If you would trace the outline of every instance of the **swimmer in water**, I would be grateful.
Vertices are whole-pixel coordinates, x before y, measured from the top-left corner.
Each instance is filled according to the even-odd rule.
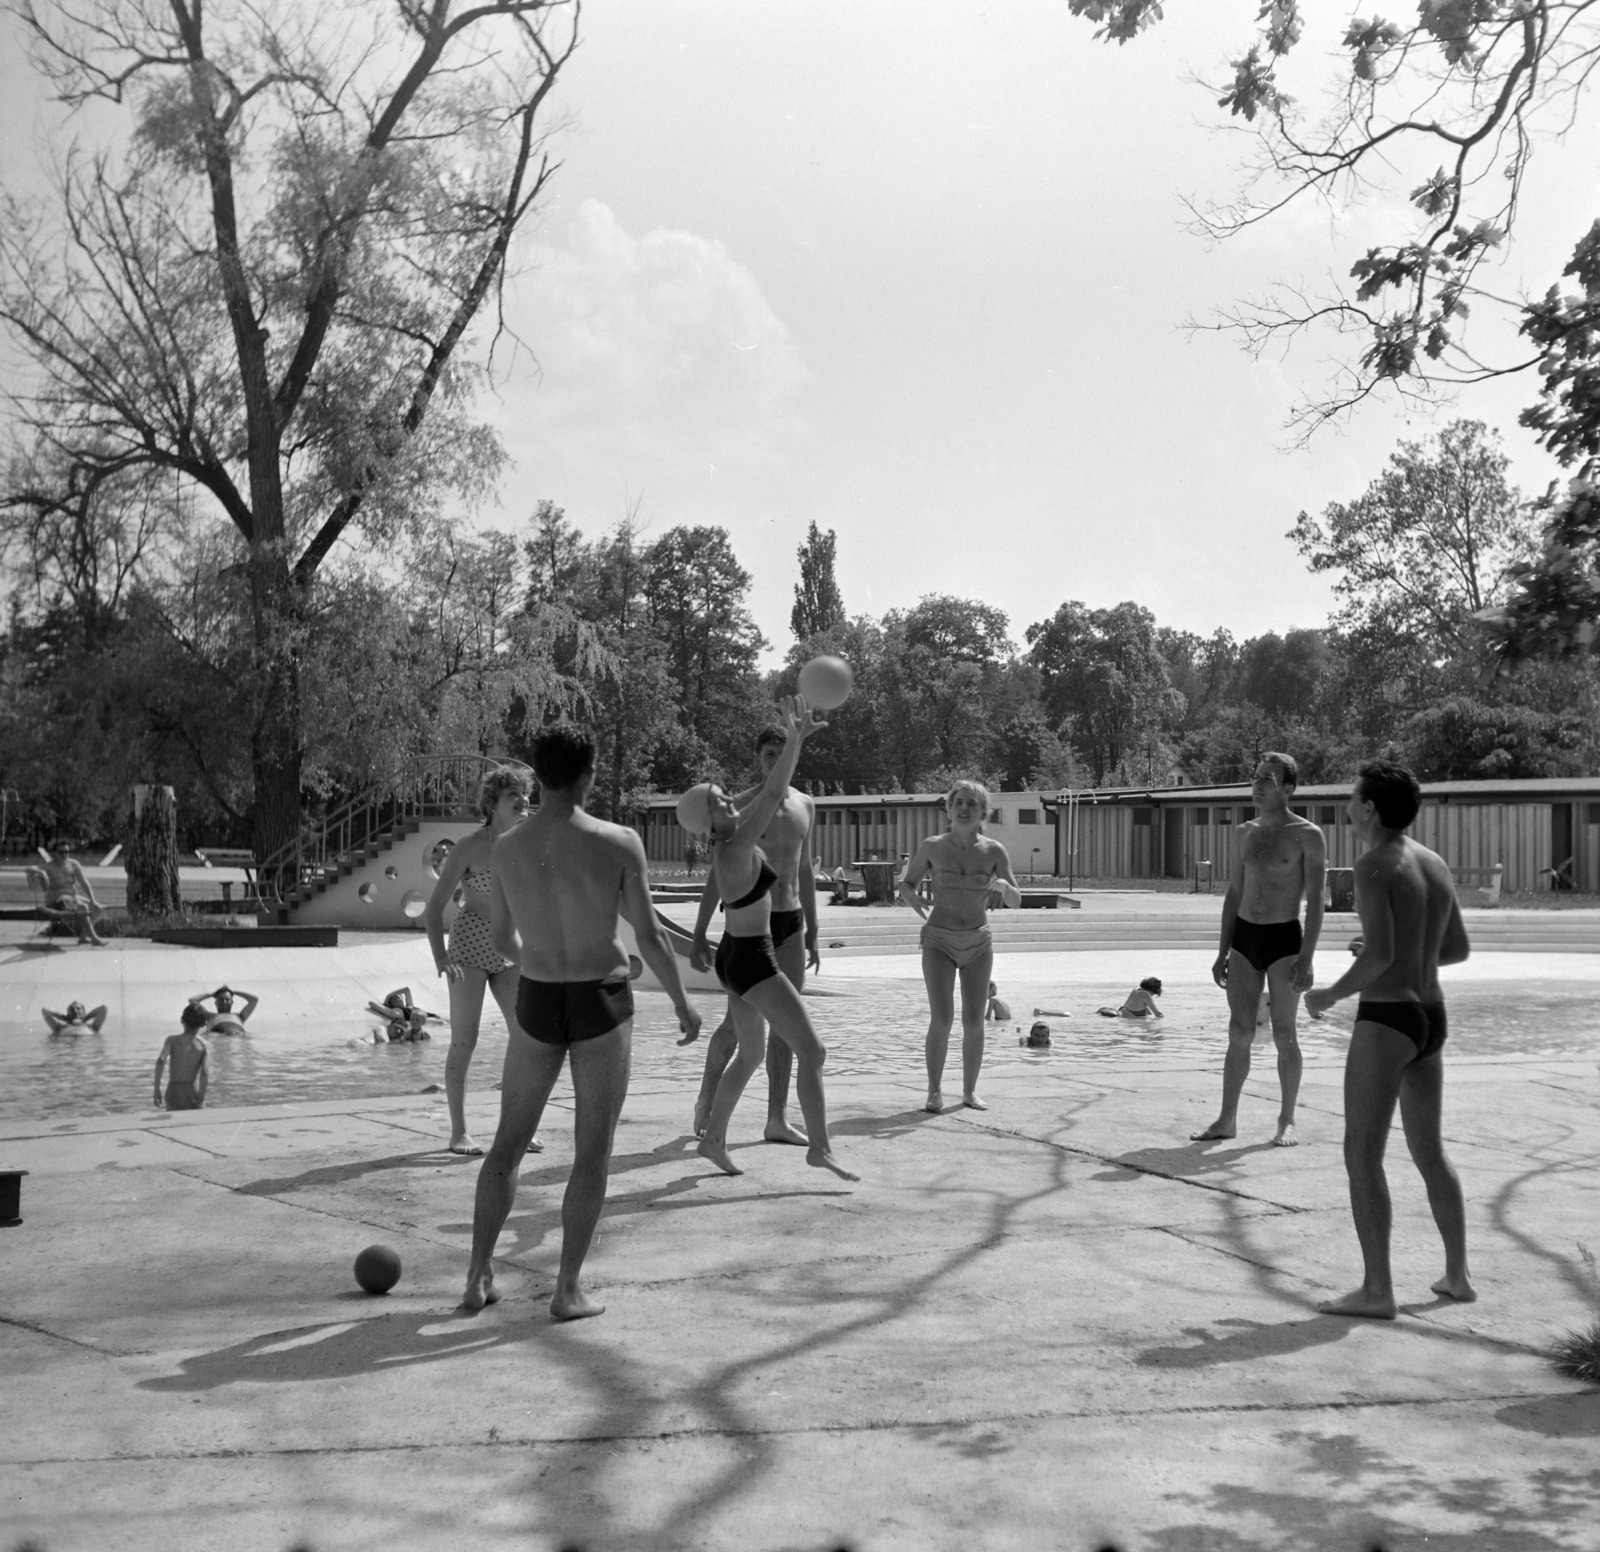
[[[991,980],[988,989],[988,1004],[985,1015],[988,1019],[1000,1022],[1009,1022],[1013,1016],[1008,1004],[999,997],[996,984]]]
[[[235,991],[224,984],[209,994],[201,994],[190,999],[190,1003],[205,1012],[204,1003],[209,1000],[215,1003],[215,1011],[208,1015],[206,1030],[207,1034],[244,1036],[247,1032],[244,1026],[259,1004],[259,997],[242,990]],[[235,997],[243,997],[245,1006],[236,1013],[233,1008]]]
[[[182,1033],[167,1037],[155,1065],[153,1100],[157,1107],[175,1111],[203,1108],[208,1085],[208,1047],[201,1034],[208,1016],[192,1001],[181,1012]],[[164,1097],[162,1090],[163,1070],[170,1059],[171,1066]]]
[[[986,911],[996,905],[1020,906],[1021,897],[1005,847],[979,830],[990,806],[987,789],[975,780],[957,780],[945,799],[949,830],[923,841],[901,877],[898,894],[924,919],[921,934],[922,969],[931,1011],[925,1048],[928,1081],[927,1112],[937,1114],[943,1111],[942,1078],[955,1011],[954,994],[958,976],[961,988],[963,1105],[980,1110],[988,1108],[976,1091],[984,1052],[984,1014],[993,963],[992,939]],[[916,885],[932,874],[932,910],[925,910]]]
[[[430,1019],[438,1020],[439,1016],[414,1005],[409,986],[390,991],[381,1004],[369,1001],[367,1008],[385,1022],[388,1043],[428,1041],[430,1037],[425,1026]]]
[[[1018,1040],[1020,1046],[1038,1049],[1051,1047],[1051,1030],[1048,1024],[1041,1022],[1036,1022],[1031,1026],[1028,1036]]]
[[[1098,1011],[1101,1016],[1137,1018],[1153,1017],[1159,1019],[1164,1016],[1154,1000],[1162,994],[1162,983],[1158,977],[1146,977],[1130,992],[1121,1007],[1101,1007]]]
[[[52,1036],[74,1036],[91,1033],[99,1033],[107,1016],[106,1005],[101,1005],[92,1010],[87,1010],[82,1002],[74,1001],[69,1003],[65,1012],[60,1013],[47,1009],[41,1009],[42,1015],[49,1026]]]

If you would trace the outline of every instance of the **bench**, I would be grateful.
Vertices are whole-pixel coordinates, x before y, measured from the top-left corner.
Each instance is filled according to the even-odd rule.
[[[1496,906],[1500,905],[1503,876],[1503,864],[1498,863],[1488,867],[1453,867],[1452,872],[1458,888],[1476,888],[1483,894],[1485,905]]]
[[[196,847],[194,854],[205,868],[220,867],[237,867],[246,873],[246,882],[242,904],[253,901],[259,904],[261,899],[256,877],[254,850],[239,848]],[[233,908],[231,893],[233,880],[221,881],[224,911],[231,915]]]

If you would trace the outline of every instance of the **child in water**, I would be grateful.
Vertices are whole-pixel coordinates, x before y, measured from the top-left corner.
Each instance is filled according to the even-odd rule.
[[[181,1014],[182,1032],[167,1038],[157,1059],[154,1078],[154,1104],[169,1110],[189,1110],[203,1108],[208,1082],[208,1047],[200,1032],[205,1026],[208,1015],[194,1004],[186,1004]],[[164,1097],[162,1090],[163,1071],[170,1058],[172,1063]]]
[[[1138,1018],[1153,1017],[1159,1019],[1163,1016],[1154,999],[1162,994],[1162,982],[1157,977],[1146,977],[1130,992],[1121,1007],[1101,1007],[1098,1011],[1101,1016]]]
[[[986,1012],[986,1018],[1002,1022],[1010,1021],[1013,1015],[1008,1005],[998,995],[996,984],[991,980],[988,987],[988,1002]]]
[[[1051,1047],[1051,1031],[1049,1025],[1041,1021],[1033,1024],[1030,1029],[1028,1036],[1019,1040],[1019,1045],[1036,1049],[1045,1049]]]

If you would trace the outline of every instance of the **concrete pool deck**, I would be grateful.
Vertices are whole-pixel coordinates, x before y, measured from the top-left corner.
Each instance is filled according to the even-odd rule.
[[[1600,1248],[1600,1078],[1595,1058],[1462,1057],[1448,1067],[1445,1130],[1468,1196],[1477,1305],[1443,1305],[1427,1292],[1440,1256],[1421,1187],[1397,1136],[1390,1153],[1401,1320],[1383,1327],[1318,1316],[1314,1303],[1358,1278],[1340,1154],[1340,1064],[1307,1063],[1299,1149],[1270,1148],[1276,1077],[1259,1059],[1234,1143],[1186,1142],[1215,1113],[1221,1052],[1210,1063],[1147,1059],[998,1071],[985,1083],[990,1111],[923,1116],[919,1072],[830,1082],[835,1146],[864,1176],[854,1188],[807,1169],[798,1151],[759,1144],[760,1079],[735,1118],[737,1180],[696,1159],[686,1127],[694,1076],[636,1082],[618,1135],[610,1199],[589,1265],[602,1319],[556,1328],[544,1313],[559,1247],[559,1189],[570,1159],[570,1091],[562,1084],[499,1247],[503,1303],[476,1317],[458,1313],[477,1164],[442,1153],[442,1095],[0,1125],[0,1167],[23,1167],[23,1225],[0,1230],[0,1355],[9,1425],[0,1439],[0,1547],[83,1548],[717,1548],[1123,1548],[1130,1552],[1239,1548],[1588,1549],[1600,1487],[1600,1394],[1550,1372],[1542,1349],[1589,1314],[1577,1242]],[[234,976],[227,954],[145,948],[123,956],[151,995]],[[416,941],[304,952],[300,981],[362,970],[381,979]],[[378,1241],[400,1250],[406,1275],[385,1299],[358,1294],[349,1270],[357,1249]],[[1521,970],[1600,979],[1600,956],[1561,956]],[[483,1074],[468,1111],[481,1136],[492,1129],[496,1098]],[[839,975],[886,974],[875,960],[852,960]],[[1109,974],[1099,956],[1078,955],[1084,976]],[[280,951],[249,958],[254,983]]]

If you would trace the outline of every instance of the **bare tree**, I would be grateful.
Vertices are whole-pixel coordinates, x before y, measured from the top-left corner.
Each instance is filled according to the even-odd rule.
[[[117,104],[128,131],[105,144],[66,147],[49,200],[6,199],[0,221],[0,319],[34,370],[11,396],[26,481],[10,480],[8,516],[35,522],[53,511],[89,523],[97,500],[158,473],[202,495],[238,532],[253,651],[254,844],[263,857],[293,840],[299,825],[303,733],[299,668],[318,570],[342,538],[385,543],[482,491],[501,465],[499,444],[469,411],[494,347],[474,334],[502,287],[512,240],[556,169],[547,146],[550,95],[576,44],[580,0],[400,0],[390,9],[354,1],[268,11],[239,0],[206,8],[201,0],[19,0],[33,59],[66,105]]]

